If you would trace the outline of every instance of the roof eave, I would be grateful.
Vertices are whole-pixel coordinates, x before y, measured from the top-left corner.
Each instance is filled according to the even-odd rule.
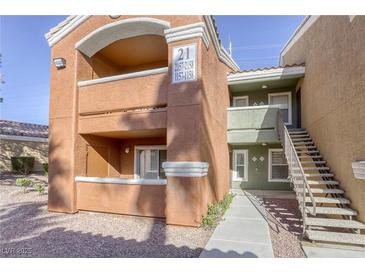
[[[231,74],[227,76],[228,85],[234,85],[246,83],[250,83],[270,81],[281,80],[304,77],[305,73],[305,66],[300,66],[298,67],[282,68],[264,71],[243,72],[239,73]]]

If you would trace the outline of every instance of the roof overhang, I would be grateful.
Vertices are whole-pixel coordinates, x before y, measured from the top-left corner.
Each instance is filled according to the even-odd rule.
[[[283,67],[264,69],[261,70],[247,71],[229,74],[227,77],[228,85],[231,86],[241,84],[259,83],[269,81],[273,81],[291,79],[304,77],[305,73],[305,66],[294,66],[292,67]]]
[[[306,16],[298,27],[286,43],[282,49],[280,53],[280,65],[283,65],[283,57],[286,53],[299,39],[310,27],[320,16]]]

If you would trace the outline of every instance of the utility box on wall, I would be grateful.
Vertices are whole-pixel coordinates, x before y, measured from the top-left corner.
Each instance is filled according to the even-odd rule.
[[[352,165],[354,176],[357,179],[361,179],[365,180],[365,161],[354,161],[356,162],[352,162]]]

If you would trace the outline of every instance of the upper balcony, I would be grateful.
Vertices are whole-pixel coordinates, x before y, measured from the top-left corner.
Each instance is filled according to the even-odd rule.
[[[231,144],[240,145],[258,143],[279,143],[276,127],[279,111],[279,107],[274,105],[265,105],[263,106],[239,107],[232,107],[228,108],[228,123],[227,127],[228,133],[228,143]]]
[[[143,108],[159,106],[165,106],[167,103],[167,67],[153,69],[130,73],[84,81],[79,81],[79,113],[83,115],[118,111],[128,109]]]
[[[114,22],[103,26],[88,34],[74,46],[82,53],[78,61],[78,68],[77,73],[79,92],[79,111],[80,115],[98,114],[135,109],[159,107],[166,107],[167,99],[168,47],[163,31],[170,27],[170,23],[158,19],[141,17],[143,18],[131,18]]]

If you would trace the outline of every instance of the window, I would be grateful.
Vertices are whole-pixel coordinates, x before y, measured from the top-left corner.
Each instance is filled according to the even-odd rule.
[[[236,107],[244,107],[249,105],[249,97],[247,96],[235,96],[237,97],[233,97],[233,106]]]
[[[269,181],[272,182],[280,182],[287,181],[288,175],[288,165],[284,154],[282,149],[269,149]]]
[[[166,161],[167,157],[166,156],[166,146],[139,146],[135,148],[135,177],[143,179],[166,179],[164,171],[162,167],[162,163]]]
[[[233,171],[233,180],[246,181],[248,180],[248,150],[233,150],[233,155],[232,159],[233,161],[232,165]]]
[[[290,125],[292,124],[292,107],[291,96],[291,92],[286,92],[282,93],[275,93],[269,94],[269,105],[278,105],[284,122],[285,124]]]

